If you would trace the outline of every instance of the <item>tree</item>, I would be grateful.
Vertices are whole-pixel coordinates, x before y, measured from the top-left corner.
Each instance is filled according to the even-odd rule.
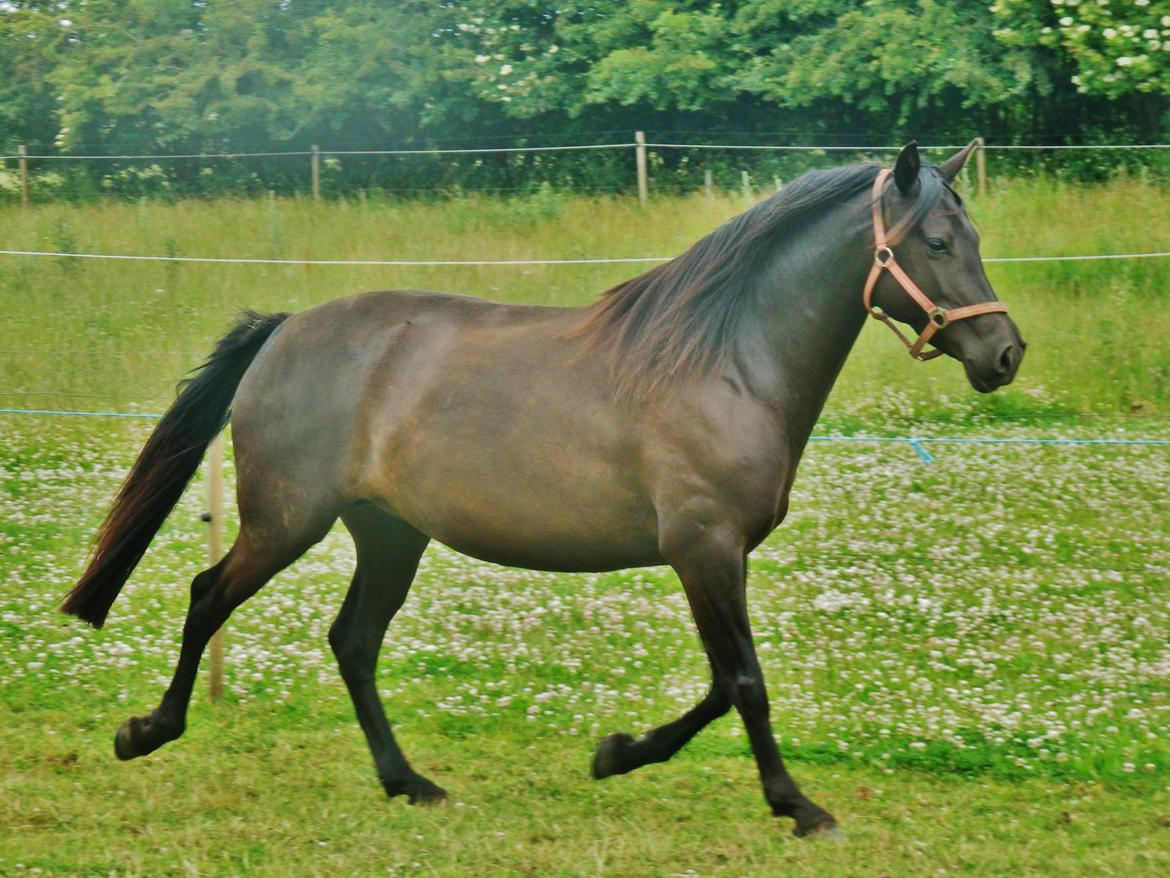
[[[999,0],[991,8],[997,20],[996,37],[1008,46],[1039,44],[1064,53],[1075,63],[1076,72],[1069,77],[1079,93],[1114,98],[1137,94],[1170,96],[1170,7],[1164,2],[1137,0],[1130,2],[1104,3],[1079,0]]]
[[[889,143],[909,136],[958,138],[980,133],[996,140],[1149,137],[1164,130],[1170,105],[1170,20],[1164,0],[621,0],[398,0],[233,0],[3,0],[0,4],[0,133],[10,143],[95,153],[200,153],[306,149],[313,143],[361,148],[529,143],[604,138],[642,128],[687,138],[716,135],[753,141],[782,132],[784,142]],[[530,170],[573,186],[628,178],[623,156],[498,157],[483,161],[478,185],[521,186]],[[455,163],[432,159],[329,163],[334,186],[384,186],[388,175],[427,176],[426,185],[472,185]],[[282,185],[273,163],[230,164],[254,188]],[[157,171],[161,175],[187,174],[194,189],[201,165],[190,162]],[[217,185],[234,185],[227,166],[215,167]],[[303,167],[288,165],[286,182],[304,178]],[[680,153],[657,159],[685,163]]]
[[[28,144],[34,152],[51,149],[58,132],[56,91],[50,80],[58,52],[62,44],[70,39],[71,20],[55,10],[44,10],[37,4],[9,2],[0,17],[0,144]]]
[[[674,0],[566,2],[553,6],[531,0],[480,0],[466,4],[461,28],[475,39],[464,51],[475,58],[476,72],[471,84],[480,98],[501,105],[506,113],[523,119],[556,110],[584,118],[599,108],[621,105],[674,114],[674,124],[685,128],[714,119],[724,127],[776,126],[811,134],[835,132],[882,140],[914,132],[946,130],[950,135],[1069,127],[1052,118],[1077,113],[1068,57],[1061,46],[1023,39],[1007,41],[993,32],[1001,14],[997,7],[960,0],[725,0],[715,4]],[[1109,117],[1108,107],[1093,105],[1093,116]]]

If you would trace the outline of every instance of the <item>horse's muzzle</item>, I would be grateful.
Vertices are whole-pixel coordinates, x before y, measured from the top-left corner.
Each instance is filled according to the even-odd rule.
[[[963,361],[969,382],[974,389],[982,393],[989,393],[1012,382],[1022,361],[1026,348],[1026,343],[1017,336],[1016,340],[1008,342],[1001,347],[995,355],[984,360],[969,359]]]

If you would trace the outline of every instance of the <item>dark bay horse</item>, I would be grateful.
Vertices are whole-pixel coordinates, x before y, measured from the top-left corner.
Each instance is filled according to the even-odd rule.
[[[98,626],[231,412],[237,468],[240,535],[222,561],[195,577],[175,675],[157,710],[121,724],[114,741],[119,759],[139,757],[182,735],[197,668],[207,642],[235,608],[321,539],[339,517],[357,543],[357,570],[329,638],[386,791],[416,803],[442,800],[444,791],[414,770],[396,743],[375,687],[375,663],[387,626],[403,602],[430,538],[478,558],[513,566],[558,571],[596,571],[668,563],[681,580],[711,666],[711,690],[689,713],[638,738],[616,733],[600,742],[591,771],[599,779],[668,759],[709,722],[735,707],[746,727],[772,813],[794,818],[797,835],[836,830],[830,814],[804,796],[786,771],[773,736],[765,687],[750,631],[745,592],[747,555],[784,519],[795,472],[811,430],[867,315],[894,319],[923,333],[912,353],[925,358],[924,339],[963,363],[972,387],[985,393],[1013,380],[1025,343],[992,292],[978,255],[976,234],[950,185],[972,147],[936,167],[922,165],[913,143],[900,152],[892,173],[867,164],[808,174],[698,242],[682,256],[614,288],[592,307],[568,308],[509,306],[471,298],[416,291],[377,292],[341,299],[297,315],[246,315],[187,382],[141,452],[97,537],[90,565],[61,608]]]

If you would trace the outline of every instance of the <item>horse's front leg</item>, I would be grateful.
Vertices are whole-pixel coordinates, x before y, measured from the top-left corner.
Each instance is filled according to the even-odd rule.
[[[827,832],[837,835],[836,822],[830,814],[803,795],[785,767],[771,727],[766,689],[752,638],[746,604],[746,556],[743,542],[736,530],[707,526],[683,539],[670,541],[664,548],[672,547],[666,556],[681,579],[701,637],[712,664],[715,684],[739,713],[745,725],[761,777],[764,795],[774,814],[794,818],[796,836]]]
[[[620,732],[609,735],[599,744],[592,766],[592,774],[595,780],[627,773],[645,765],[667,761],[708,724],[728,711],[730,703],[724,688],[715,682],[703,700],[677,720],[653,729],[637,739],[628,734]]]

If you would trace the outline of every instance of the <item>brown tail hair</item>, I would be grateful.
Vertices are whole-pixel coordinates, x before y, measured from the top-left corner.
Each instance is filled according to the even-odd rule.
[[[245,312],[237,325],[221,339],[208,359],[180,384],[178,394],[141,451],[94,540],[94,544],[88,568],[61,605],[60,611],[74,615],[100,629],[115,599],[195,473],[211,440],[226,426],[236,389],[264,342],[289,315],[283,313],[268,315]]]

